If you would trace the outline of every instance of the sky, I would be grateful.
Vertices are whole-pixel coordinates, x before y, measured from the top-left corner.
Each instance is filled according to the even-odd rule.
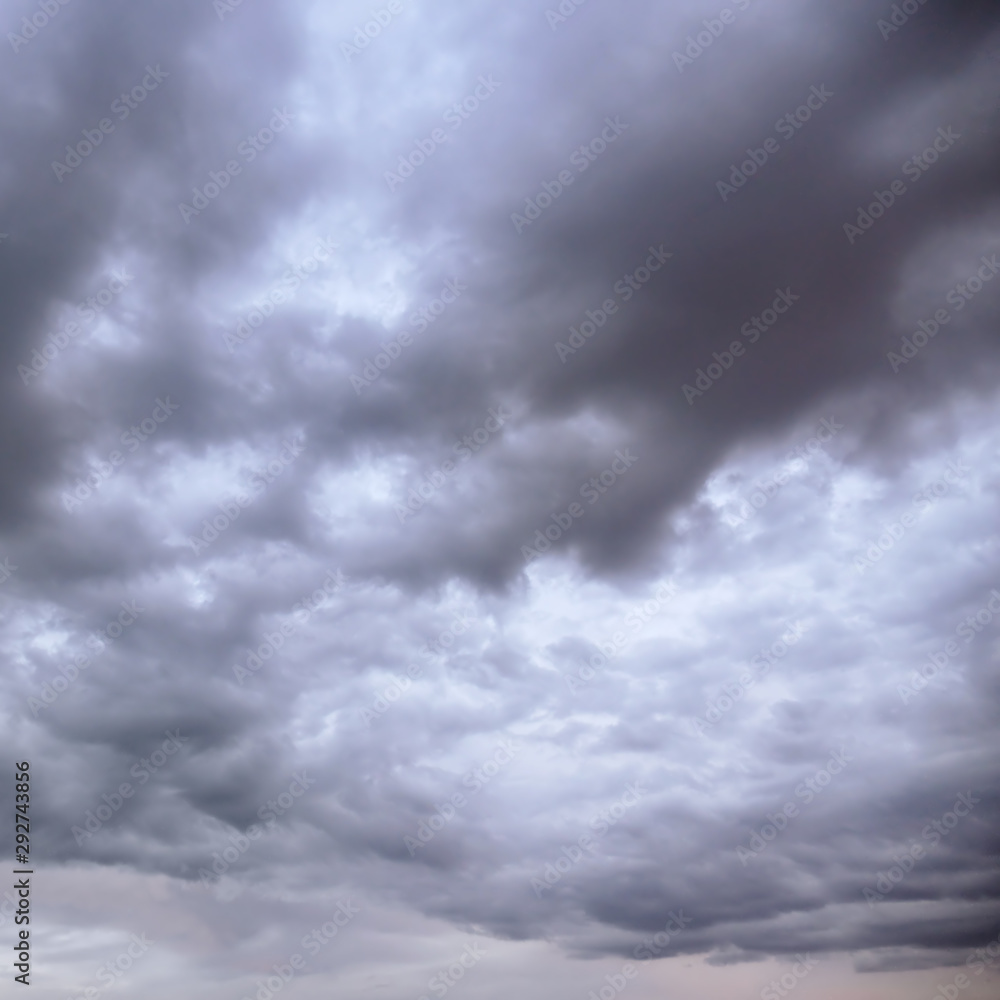
[[[30,901],[30,982],[35,1000],[115,998],[430,1000],[633,1000],[795,996],[795,1000],[987,1000],[1000,984],[1000,391],[1000,18],[990,2],[835,0],[421,2],[3,0],[0,252],[0,731],[9,800],[30,785],[30,858]],[[3,948],[13,954],[18,874],[0,890]],[[15,810],[4,807],[3,836],[15,844]]]

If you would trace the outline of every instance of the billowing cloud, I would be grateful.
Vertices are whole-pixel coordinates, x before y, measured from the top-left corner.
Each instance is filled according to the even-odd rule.
[[[990,4],[769,3],[495,5],[176,3],[158,10],[71,2],[5,6],[10,51],[0,64],[9,99],[0,244],[3,485],[0,491],[4,746],[9,761],[30,761],[33,978],[43,997],[86,995],[120,980],[147,995],[292,991],[490,996],[495,984],[540,996],[649,994],[668,981],[692,996],[754,990],[863,996],[875,976],[889,997],[969,978],[963,996],[987,996],[995,978],[1000,880],[996,783],[1000,590],[997,494],[1000,33]]]

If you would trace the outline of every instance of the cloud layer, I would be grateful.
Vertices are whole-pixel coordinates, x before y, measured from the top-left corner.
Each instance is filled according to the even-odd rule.
[[[181,1],[164,8],[6,5],[4,218],[0,222],[2,460],[3,743],[8,759],[32,761],[35,862],[59,887],[48,950],[81,957],[38,974],[46,996],[84,990],[95,968],[149,926],[148,995],[181,985],[164,946],[237,994],[318,928],[302,995],[341,974],[338,988],[419,996],[379,939],[439,941],[445,971],[475,934],[489,948],[556,946],[546,962],[708,959],[712,976],[806,953],[888,975],[960,964],[1000,930],[996,786],[1000,588],[997,504],[1000,35],[992,5],[768,4],[545,6],[287,5]],[[142,899],[143,929],[79,888],[93,872]],[[337,927],[357,950],[318,939],[351,899],[364,911]],[[180,930],[181,913],[212,931],[199,941]],[[489,991],[470,965],[465,991]]]

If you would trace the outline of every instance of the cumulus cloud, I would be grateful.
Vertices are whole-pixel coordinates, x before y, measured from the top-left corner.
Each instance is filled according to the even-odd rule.
[[[6,5],[4,217],[0,221],[2,461],[3,743],[9,761],[31,761],[37,948],[34,973],[43,996],[79,995],[143,933],[154,943],[108,974],[150,994],[251,990],[299,953],[298,989],[419,996],[446,986],[486,996],[494,982],[542,996],[614,989],[624,962],[639,970],[628,990],[651,995],[667,974],[693,995],[762,988],[808,953],[820,962],[814,981],[853,996],[877,972],[889,995],[962,964],[997,938],[996,752],[1000,586],[996,528],[999,28],[991,4],[734,4],[470,6],[184,2],[165,8]],[[996,982],[988,951],[971,989]]]

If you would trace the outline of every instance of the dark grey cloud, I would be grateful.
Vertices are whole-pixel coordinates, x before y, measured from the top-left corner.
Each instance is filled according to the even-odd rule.
[[[483,993],[488,976],[532,976],[532,989],[599,990],[605,966],[638,959],[643,991],[696,955],[706,988],[761,989],[774,965],[809,951],[832,990],[839,961],[886,976],[957,966],[997,937],[997,730],[996,331],[998,27],[990,4],[924,4],[890,33],[882,3],[746,4],[698,54],[698,35],[723,7],[583,4],[564,20],[488,4],[441,10],[403,1],[373,27],[369,7],[184,3],[156,10],[66,5],[0,61],[7,93],[0,258],[5,483],[0,490],[4,737],[8,758],[33,762],[34,862],[56,901],[43,946],[69,956],[40,988],[78,991],[140,931],[158,942],[134,974],[151,996],[201,981],[245,991],[350,896],[364,908],[301,985],[418,996],[474,935],[497,951],[461,988]],[[142,901],[137,922],[86,892],[104,874]],[[166,971],[175,956],[194,958],[199,977]],[[7,9],[10,31],[36,8]]]

